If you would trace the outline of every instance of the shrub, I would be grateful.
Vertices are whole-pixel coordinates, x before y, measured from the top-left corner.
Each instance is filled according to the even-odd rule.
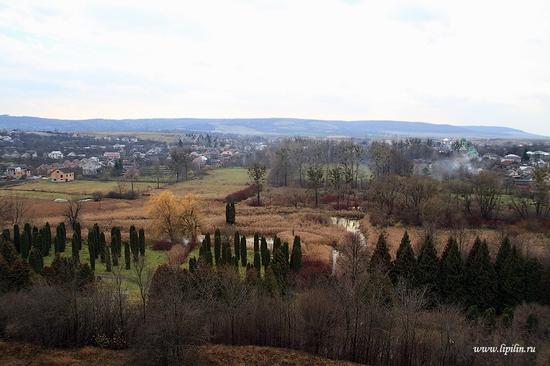
[[[152,244],[151,248],[154,250],[159,251],[169,251],[175,244],[171,241],[167,239],[159,239],[153,241]]]
[[[246,188],[238,191],[237,191],[226,196],[225,201],[229,203],[237,203],[245,200],[255,195],[256,191],[254,186],[250,186]]]

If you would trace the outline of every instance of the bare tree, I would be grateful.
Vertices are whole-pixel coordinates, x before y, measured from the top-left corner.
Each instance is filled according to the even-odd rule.
[[[16,194],[15,195],[11,191],[9,195],[0,199],[0,221],[6,224],[12,225],[17,224],[21,224],[24,222],[28,221],[28,217],[31,213],[30,211],[31,207],[29,199]]]
[[[83,202],[80,200],[73,199],[69,201],[68,200],[68,205],[62,214],[63,217],[66,218],[68,223],[71,227],[74,230],[79,218],[82,213],[83,207]]]

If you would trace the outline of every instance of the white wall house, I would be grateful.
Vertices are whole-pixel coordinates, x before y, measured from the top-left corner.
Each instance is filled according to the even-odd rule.
[[[64,157],[64,156],[61,151],[53,151],[48,154],[48,156],[49,158],[54,159],[63,159]]]

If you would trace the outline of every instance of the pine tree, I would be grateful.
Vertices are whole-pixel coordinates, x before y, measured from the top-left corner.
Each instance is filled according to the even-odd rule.
[[[469,267],[474,260],[474,259],[476,256],[482,243],[481,239],[478,237],[476,237],[476,238],[472,247],[473,248],[471,248],[465,263],[466,267]]]
[[[413,249],[411,245],[410,239],[407,231],[406,230],[403,236],[399,247],[396,254],[396,258],[392,266],[391,278],[395,286],[400,280],[405,281],[405,284],[412,285],[416,268],[416,261]]]
[[[499,306],[502,308],[509,307],[513,308],[524,300],[524,291],[525,280],[524,276],[525,266],[525,260],[515,245],[511,249],[503,265],[498,278],[498,284]]]
[[[290,263],[290,268],[295,271],[299,271],[302,267],[302,256],[301,241],[300,236],[295,236],[294,239],[291,256]]]
[[[510,240],[508,236],[506,236],[503,240],[499,249],[494,266],[496,274],[499,275],[502,268],[506,259],[508,256],[511,250],[511,245]]]
[[[538,258],[531,258],[525,262],[524,281],[524,300],[528,303],[537,302],[541,301],[539,297],[540,293],[541,282],[543,273],[543,266]]]
[[[241,237],[240,248],[241,266],[243,267],[247,267],[247,251],[246,242],[246,238],[244,235]]]
[[[43,257],[41,252],[36,247],[32,247],[30,250],[29,255],[29,263],[31,267],[34,271],[35,272],[39,274],[41,273],[44,266]]]
[[[457,242],[453,237],[450,236],[441,258],[438,275],[437,277],[438,291],[440,297],[444,302],[457,303],[463,299],[464,291],[463,292],[464,275],[465,271],[464,266]]]
[[[434,245],[432,235],[427,235],[424,242],[421,246],[417,261],[417,265],[415,275],[415,283],[416,287],[428,286],[430,289],[434,289],[436,285],[436,280],[439,264],[439,259]]]
[[[467,305],[477,305],[481,312],[494,306],[497,292],[497,276],[490,258],[487,242],[485,240],[478,245],[474,244],[471,251],[466,264],[466,274],[465,289],[467,296]]]
[[[383,271],[384,273],[388,273],[391,269],[391,257],[388,246],[386,240],[386,232],[381,232],[378,238],[376,246],[374,251],[371,257],[369,265],[369,272],[373,273],[377,270]]]

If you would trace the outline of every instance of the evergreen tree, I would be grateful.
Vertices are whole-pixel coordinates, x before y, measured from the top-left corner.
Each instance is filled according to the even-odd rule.
[[[49,251],[51,250],[52,244],[52,237],[51,228],[49,222],[46,222],[46,223],[43,229],[42,230],[42,236],[47,249],[48,254],[49,256]]]
[[[130,247],[134,263],[138,261],[139,251],[139,239],[137,231],[136,232],[135,227],[133,231],[131,229],[130,234]]]
[[[116,244],[113,247],[113,237],[111,237],[111,245],[110,249],[111,251],[112,265],[114,266],[118,266],[119,262],[118,261],[119,256],[118,256]],[[116,239],[115,240],[116,242]]]
[[[494,308],[497,290],[497,276],[490,258],[487,242],[483,241],[478,245],[474,244],[471,251],[466,264],[466,274],[465,289],[467,296],[467,305],[477,305],[481,312],[493,306]]]
[[[288,263],[282,250],[282,246],[274,250],[273,255],[273,260],[269,263],[277,280],[278,287],[282,292],[286,288],[286,284],[288,275]]]
[[[94,240],[90,240],[90,236],[88,240],[88,244],[89,256],[90,256],[89,261],[91,269],[95,271],[95,267],[96,253],[95,254],[96,248]],[[91,233],[92,231],[88,232]],[[93,233],[92,236],[94,235]]]
[[[272,295],[270,296],[277,297],[280,293],[280,291],[277,279],[273,270],[270,265],[268,266],[265,271],[264,282],[264,288],[267,294]]]
[[[535,313],[530,313],[526,321],[525,328],[527,332],[528,337],[532,337],[536,335],[539,331],[540,327],[540,323],[538,318]]]
[[[107,272],[111,272],[112,270],[112,263],[111,252],[110,247],[109,247],[105,245],[104,249],[105,251],[105,260],[106,270]]]
[[[41,273],[44,266],[43,257],[41,252],[37,248],[33,247],[30,249],[29,256],[29,263],[31,267],[34,271],[35,272],[39,274]]]
[[[541,301],[539,297],[542,277],[543,273],[543,266],[538,258],[531,258],[525,262],[524,281],[524,300],[528,303],[537,302]]]
[[[66,234],[64,224],[62,221],[56,228],[56,236],[58,240],[58,248],[59,248],[58,252],[64,252],[66,248]]]
[[[226,223],[229,224],[234,224],[235,222],[235,215],[236,217],[235,207],[234,203],[227,203],[226,206]]]
[[[12,242],[10,233],[9,229],[5,228],[7,229],[3,229],[2,234],[2,238],[3,240],[8,242]]]
[[[413,249],[410,240],[409,236],[406,230],[401,240],[401,242],[396,254],[396,258],[392,266],[391,278],[394,285],[398,283],[398,281],[403,280],[407,285],[412,285],[416,268],[416,261]]]
[[[285,261],[287,268],[290,264],[290,256],[289,243],[285,241],[281,246],[280,248],[283,254],[283,257]]]
[[[243,267],[247,267],[247,251],[246,242],[246,238],[244,235],[241,237],[240,248],[241,266]]]
[[[29,223],[25,223],[24,226],[24,230],[27,234],[29,242],[29,251],[32,244],[32,237],[33,239],[32,233],[32,229]]]
[[[369,265],[369,272],[373,274],[376,270],[380,270],[386,273],[390,272],[391,267],[391,257],[388,246],[386,240],[386,232],[381,232],[378,238],[376,246],[374,251],[371,257]]]
[[[302,267],[302,256],[301,241],[300,236],[295,236],[294,239],[291,256],[290,263],[290,268],[294,270],[295,271],[299,271]]]
[[[546,305],[546,306],[550,305],[550,265],[548,265],[544,270],[543,274],[542,274],[540,287],[539,292],[539,300],[542,305]]]
[[[81,239],[77,232],[76,231],[73,233],[71,246],[72,248],[72,259],[74,264],[76,265],[80,264],[79,247],[79,241],[81,241]]]
[[[436,279],[439,266],[439,259],[434,245],[432,235],[427,235],[422,245],[418,256],[415,274],[415,283],[416,287],[420,287],[427,286],[431,289],[435,288],[436,284]]]
[[[102,264],[106,264],[107,251],[108,252],[109,252],[109,248],[107,247],[106,240],[104,232],[100,232],[99,235],[99,240],[100,260]]]
[[[525,260],[515,245],[514,245],[503,264],[498,279],[498,284],[499,306],[502,308],[509,307],[513,308],[524,300],[524,291],[525,280],[524,276],[525,266]]]
[[[259,276],[260,276],[261,270],[261,259],[260,252],[256,251],[255,253],[254,251],[254,267],[258,275]]]
[[[475,238],[474,244],[470,250],[470,251],[466,260],[465,266],[468,268],[472,263],[477,254],[482,243],[481,239],[478,237]]]
[[[189,259],[189,271],[190,273],[194,273],[197,267],[198,266],[196,257],[193,257]]]
[[[235,231],[234,236],[234,252],[236,257],[239,258],[240,258],[240,235],[238,231]]]
[[[262,236],[260,242],[260,252],[262,259],[262,264],[263,264],[265,253],[268,249],[267,245],[267,241],[265,237]]]
[[[138,233],[139,241],[139,251],[141,256],[145,256],[146,244],[145,237],[145,233],[143,228],[140,228]]]
[[[27,231],[25,229],[21,234],[21,256],[23,259],[27,259],[28,257],[31,246],[30,239]]]
[[[78,246],[78,250],[82,250],[82,237],[81,226],[79,222],[76,222],[75,224],[74,231],[77,235],[77,240],[76,242]]]
[[[16,250],[19,255],[21,252],[21,241],[19,225],[18,224],[14,224],[13,228],[14,234],[13,243]]]
[[[254,252],[259,252],[260,250],[260,244],[259,235],[256,231],[256,233],[254,233]]]
[[[131,267],[131,255],[129,242],[125,241],[124,244],[124,251],[125,265],[126,270],[129,270]]]
[[[464,266],[457,242],[453,237],[450,236],[441,258],[437,279],[439,295],[443,302],[457,303],[463,299],[464,292],[463,289],[465,271]]]
[[[216,266],[220,265],[221,263],[221,234],[219,229],[215,229],[214,240],[214,258]]]
[[[506,236],[503,240],[499,249],[494,266],[496,274],[499,275],[502,268],[506,259],[508,256],[511,250],[511,245],[510,240],[508,236]]]

